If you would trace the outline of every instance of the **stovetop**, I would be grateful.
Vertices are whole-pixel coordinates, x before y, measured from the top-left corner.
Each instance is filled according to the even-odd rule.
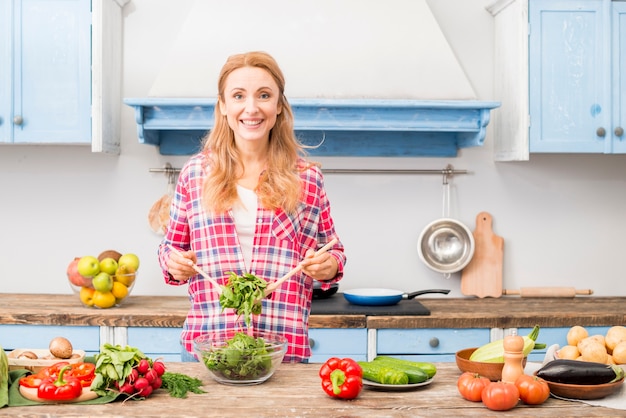
[[[342,293],[337,293],[325,299],[314,299],[311,306],[311,315],[367,315],[371,316],[400,315],[412,315],[425,316],[430,315],[430,311],[415,299],[403,300],[394,305],[384,306],[365,306],[350,304],[344,297]]]

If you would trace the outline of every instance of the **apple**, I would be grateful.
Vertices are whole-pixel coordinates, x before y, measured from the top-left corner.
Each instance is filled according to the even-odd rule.
[[[78,271],[77,267],[80,257],[75,257],[69,264],[67,268],[67,275],[70,282],[74,285],[80,287],[86,286],[87,287],[91,286],[91,280],[82,276]]]
[[[134,271],[136,272],[138,270],[140,262],[138,256],[132,253],[126,253],[121,256],[118,261],[118,265],[121,266],[126,266],[130,268]]]
[[[112,258],[108,257],[103,259],[100,262],[100,271],[106,273],[110,275],[114,275],[118,267],[118,264],[116,260]]]
[[[88,278],[92,278],[96,276],[100,271],[100,267],[99,262],[97,258],[93,256],[82,256],[78,262],[77,267],[78,273],[84,277]]]
[[[92,284],[94,289],[101,292],[108,292],[112,290],[113,284],[113,280],[110,274],[103,272],[99,272],[92,280]]]

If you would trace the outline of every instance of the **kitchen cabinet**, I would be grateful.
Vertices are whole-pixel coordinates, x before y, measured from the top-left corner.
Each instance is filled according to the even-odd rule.
[[[531,153],[600,153],[611,154],[626,153],[626,74],[624,70],[626,63],[626,2],[607,0],[498,0],[487,9],[495,16],[495,94],[502,99],[501,111],[494,117],[495,159],[501,161],[528,160]]]
[[[51,340],[56,337],[61,336],[69,339],[74,347],[85,351],[87,355],[94,355],[100,351],[100,331],[99,327],[89,326],[33,325],[5,324],[0,324],[0,345],[7,353],[13,349],[36,348],[47,348]]]
[[[0,61],[0,144],[51,144],[90,145],[93,152],[119,153],[121,92],[122,15],[121,8],[129,0],[0,0],[0,56],[10,58]]]
[[[309,335],[312,355],[308,361],[312,363],[322,363],[334,356],[343,358],[348,357],[358,361],[367,361],[367,329],[329,329],[313,328],[309,330]]]
[[[482,346],[490,341],[491,329],[451,329],[438,328],[434,329],[378,329],[376,333],[376,355],[389,355],[410,360],[434,362],[455,362],[455,352],[465,348]]]
[[[166,361],[181,361],[181,349],[180,340],[181,328],[138,327],[127,327],[127,338],[124,345],[128,345],[139,348],[145,354],[149,357],[155,359],[160,358]],[[116,343],[122,345],[122,340]]]

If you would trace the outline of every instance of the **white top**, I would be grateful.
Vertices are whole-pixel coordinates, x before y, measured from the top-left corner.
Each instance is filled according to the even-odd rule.
[[[242,204],[235,205],[232,209],[232,213],[234,218],[236,231],[243,254],[247,270],[250,272],[251,261],[252,257],[252,251],[256,222],[256,216],[258,205],[256,193],[252,190],[243,187],[238,185],[237,188],[238,194]]]

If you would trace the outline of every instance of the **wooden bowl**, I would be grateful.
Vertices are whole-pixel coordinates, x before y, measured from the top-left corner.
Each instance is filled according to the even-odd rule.
[[[554,395],[559,397],[571,399],[589,400],[594,399],[600,399],[612,394],[620,389],[624,381],[624,377],[620,380],[615,382],[595,385],[583,385],[567,384],[552,382],[546,380],[550,388],[550,392]]]
[[[82,350],[74,350],[71,359],[62,359],[52,356],[48,349],[15,349],[7,354],[9,370],[27,369],[35,374],[44,368],[51,366],[57,363],[57,362],[66,361],[72,364],[84,361],[86,353]],[[20,358],[21,354],[28,351],[35,354],[38,358],[36,359],[24,358]]]
[[[501,380],[502,370],[504,363],[498,363],[478,362],[469,360],[470,357],[477,348],[469,348],[458,351],[456,354],[456,363],[458,368],[463,372],[469,372],[476,373],[488,378],[492,381],[497,381]],[[523,362],[523,366],[525,367],[527,359],[525,356]]]

